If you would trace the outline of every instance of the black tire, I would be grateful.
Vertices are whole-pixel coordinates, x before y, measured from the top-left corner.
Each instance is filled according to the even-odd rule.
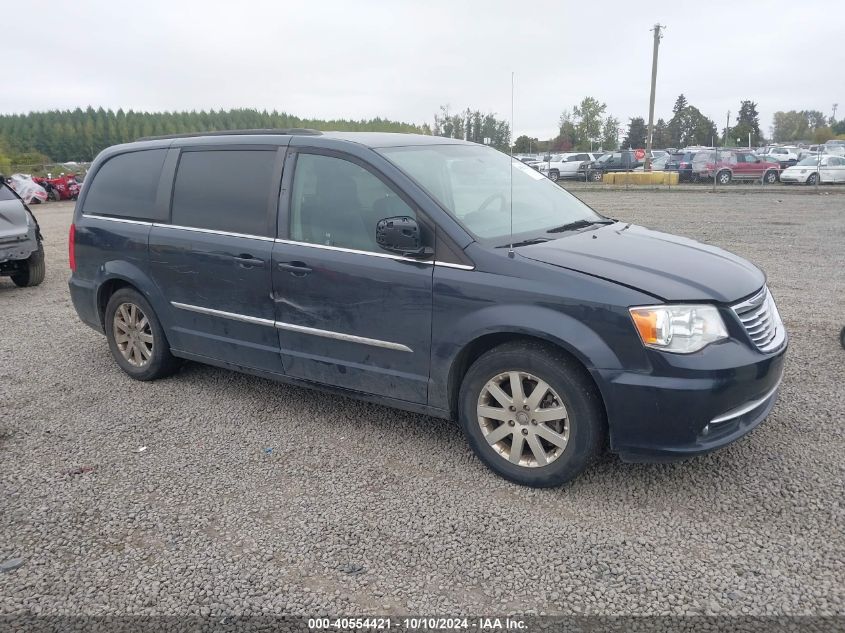
[[[548,487],[557,486],[573,479],[589,466],[604,447],[607,427],[605,412],[598,391],[586,372],[577,362],[555,348],[533,341],[519,341],[502,345],[487,352],[477,359],[469,369],[463,379],[459,397],[459,420],[464,433],[473,451],[488,467],[501,476],[520,485],[535,487]],[[546,465],[525,466],[512,463],[493,448],[486,438],[479,420],[478,410],[479,400],[488,382],[501,374],[514,371],[523,372],[545,381],[557,395],[567,411],[568,441],[560,454]],[[521,432],[524,436],[528,430],[523,428]],[[510,424],[515,430],[520,427]]]
[[[840,343],[843,348],[845,348],[845,327],[843,327],[840,333]]]
[[[724,170],[717,173],[716,179],[718,184],[725,185],[729,184],[731,182],[732,176],[730,172],[726,170]]]
[[[811,186],[817,184],[818,180],[818,173],[814,172],[809,175],[806,181],[806,184]]]
[[[51,191],[49,197],[56,201],[56,202],[61,201],[61,195],[58,189],[54,187]]]
[[[763,179],[766,184],[774,184],[778,179],[778,175],[776,171],[770,170],[765,173]]]
[[[560,177],[559,172],[556,170],[552,170],[549,174],[549,178],[554,182],[558,182],[558,181]]]
[[[26,261],[24,270],[11,276],[12,281],[19,287],[29,287],[36,286],[42,283],[45,277],[46,270],[43,246],[39,241],[37,250],[32,253]]]
[[[150,304],[139,292],[131,288],[121,288],[112,295],[107,304],[104,317],[104,327],[110,350],[115,360],[122,370],[132,378],[141,381],[148,381],[169,376],[178,370],[181,362],[171,354],[169,344],[155,312]],[[131,304],[138,307],[148,322],[148,335],[152,335],[152,349],[149,357],[141,367],[133,364],[125,357],[118,344],[115,334],[115,314],[122,304]]]

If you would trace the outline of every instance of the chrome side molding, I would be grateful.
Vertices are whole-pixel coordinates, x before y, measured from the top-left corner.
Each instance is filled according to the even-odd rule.
[[[412,349],[405,345],[398,343],[354,335],[271,320],[237,313],[233,313],[200,306],[171,301],[171,305],[179,309],[222,318],[259,325],[316,336],[399,351],[413,353]]]

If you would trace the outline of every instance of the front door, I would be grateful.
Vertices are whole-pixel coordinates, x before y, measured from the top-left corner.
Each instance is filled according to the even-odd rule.
[[[279,234],[286,238],[277,241],[273,255],[273,288],[276,310],[276,322],[285,373],[306,380],[421,404],[426,402],[431,337],[433,261],[420,261],[391,254],[378,247],[375,236],[376,222],[387,217],[419,215],[409,201],[372,168],[359,160],[337,153],[304,149],[289,157],[285,169],[292,172],[292,183],[286,175],[281,207],[287,210],[287,218],[280,220]]]
[[[280,373],[282,369],[274,320],[272,296],[271,263],[275,232],[275,219],[284,149],[272,146],[235,149],[202,147],[181,150],[173,188],[171,222],[153,225],[149,239],[149,257],[154,278],[169,305],[165,324],[168,340],[175,351],[241,366]]]

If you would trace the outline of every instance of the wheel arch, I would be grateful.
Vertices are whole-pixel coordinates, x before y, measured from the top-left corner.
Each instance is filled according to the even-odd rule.
[[[161,322],[165,311],[161,309],[162,300],[156,285],[139,267],[130,262],[124,261],[107,262],[102,268],[96,287],[95,305],[100,325],[104,326],[105,310],[111,296],[122,288],[130,288],[138,292],[148,300]]]
[[[504,344],[519,341],[529,341],[542,344],[568,357],[582,370],[584,375],[596,389],[606,418],[607,412],[604,395],[593,374],[591,362],[577,348],[566,341],[547,333],[520,329],[508,329],[480,334],[462,346],[449,366],[447,381],[447,395],[449,412],[452,419],[457,419],[459,395],[464,376],[475,361],[488,351]]]

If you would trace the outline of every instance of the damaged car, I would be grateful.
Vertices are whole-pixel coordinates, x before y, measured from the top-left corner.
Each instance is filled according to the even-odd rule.
[[[45,278],[45,260],[40,229],[35,217],[19,195],[11,188],[4,178],[0,175],[0,276],[9,276],[17,286],[26,287],[39,285]]]
[[[47,190],[40,184],[34,181],[30,176],[22,174],[13,174],[9,179],[8,184],[20,197],[26,205],[46,203],[49,197]]]

